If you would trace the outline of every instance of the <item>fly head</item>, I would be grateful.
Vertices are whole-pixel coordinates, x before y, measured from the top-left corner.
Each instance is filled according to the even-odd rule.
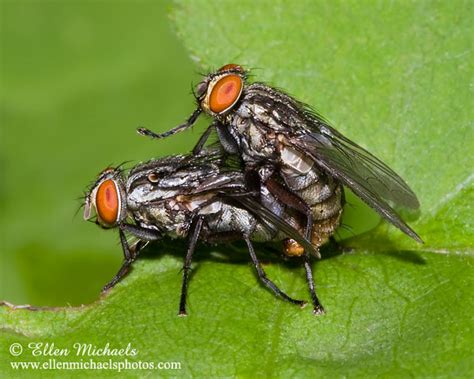
[[[225,114],[231,110],[238,102],[242,94],[246,78],[246,72],[241,66],[234,64],[227,64],[215,72],[208,75],[196,86],[196,99],[200,107],[207,113],[212,116],[220,116]]]
[[[93,220],[100,226],[105,229],[114,228],[127,217],[125,187],[121,170],[118,168],[108,168],[100,173],[94,185],[90,188],[85,197],[84,208],[84,219],[88,221]]]

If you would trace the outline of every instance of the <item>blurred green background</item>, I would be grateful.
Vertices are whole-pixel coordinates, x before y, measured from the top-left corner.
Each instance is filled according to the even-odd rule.
[[[126,161],[136,162],[162,155],[188,151],[202,131],[206,120],[202,120],[194,130],[160,142],[149,140],[134,133],[137,126],[146,126],[156,130],[165,130],[183,121],[194,108],[190,85],[200,80],[197,72],[203,70],[193,63],[174,33],[168,15],[171,4],[167,1],[105,1],[51,2],[3,1],[1,5],[1,151],[0,160],[1,254],[1,275],[0,298],[17,304],[58,305],[88,303],[96,299],[103,284],[116,272],[122,258],[117,233],[104,231],[82,220],[81,211],[77,213],[84,190],[104,167]],[[373,224],[375,216],[366,210],[367,222]],[[229,62],[215,62],[216,67]],[[353,207],[347,213],[357,214]],[[359,227],[361,215],[357,215]]]

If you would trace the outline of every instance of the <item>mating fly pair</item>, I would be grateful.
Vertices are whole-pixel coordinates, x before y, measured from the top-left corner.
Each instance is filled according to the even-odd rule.
[[[319,255],[318,249],[331,237],[339,225],[344,202],[343,186],[346,186],[384,218],[416,241],[421,242],[420,237],[406,224],[395,210],[395,205],[418,210],[419,204],[416,196],[401,177],[374,156],[331,127],[328,122],[306,105],[279,90],[262,83],[248,83],[247,72],[239,65],[229,64],[204,77],[197,87],[195,93],[197,108],[184,124],[161,134],[157,134],[145,128],[140,128],[138,133],[155,138],[163,138],[192,127],[202,112],[212,117],[212,123],[203,134],[192,151],[194,156],[206,156],[204,146],[212,131],[216,131],[221,145],[225,152],[240,159],[243,173],[242,180],[246,195],[234,197],[232,202],[257,217],[255,210],[266,215],[265,223],[286,232],[286,254],[302,256],[305,266],[315,314],[322,313],[323,309],[316,296],[310,265],[310,254]],[[157,227],[157,218],[150,217],[142,227]],[[133,234],[132,225],[126,224],[120,227],[122,240],[124,230]],[[188,275],[184,269],[183,294]],[[275,208],[283,206],[286,210],[281,213],[275,212]],[[181,179],[174,184],[179,188],[185,180]],[[191,232],[190,247],[196,242]],[[250,199],[253,205],[242,203]],[[144,210],[151,206],[144,203]],[[100,208],[97,202],[96,206],[98,213]],[[290,233],[287,227],[294,228]]]

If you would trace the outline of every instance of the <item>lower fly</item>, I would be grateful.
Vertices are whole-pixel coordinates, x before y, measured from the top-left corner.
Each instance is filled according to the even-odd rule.
[[[302,254],[303,250],[319,257],[318,249],[302,236],[305,223],[300,214],[294,212],[272,195],[266,186],[260,186],[257,194],[249,188],[243,173],[227,164],[220,150],[205,150],[197,155],[178,155],[150,161],[136,166],[127,174],[119,169],[107,169],[101,173],[95,183],[86,195],[84,217],[89,220],[95,218],[97,224],[103,228],[114,228],[118,229],[124,255],[124,261],[119,271],[103,290],[109,289],[122,279],[138,256],[139,252],[147,242],[160,240],[164,237],[185,238],[189,241],[183,264],[183,276],[179,314],[186,315],[186,298],[191,264],[197,241],[213,243],[224,241],[243,239],[246,243],[250,256],[262,283],[280,297],[288,302],[302,306],[306,302],[291,297],[281,290],[267,276],[254,250],[253,241],[284,241],[286,256],[300,256],[303,261],[315,315],[323,312],[323,308],[316,294],[309,254]],[[139,241],[132,249],[127,241],[126,234],[134,236]]]

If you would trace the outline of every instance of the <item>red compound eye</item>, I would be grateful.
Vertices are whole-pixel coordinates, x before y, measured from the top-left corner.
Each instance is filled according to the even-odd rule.
[[[113,180],[109,179],[101,183],[97,191],[96,198],[96,204],[97,212],[99,219],[108,225],[113,225],[117,222],[117,218],[119,211],[119,195],[115,184]]]
[[[234,70],[242,72],[244,71],[243,69],[240,65],[234,64],[227,64],[223,66],[217,71],[219,72],[227,70]]]
[[[221,113],[229,109],[236,103],[239,98],[242,91],[243,83],[242,79],[240,76],[233,74],[229,74],[221,78],[213,87],[209,97],[209,107],[212,112],[217,113]]]

